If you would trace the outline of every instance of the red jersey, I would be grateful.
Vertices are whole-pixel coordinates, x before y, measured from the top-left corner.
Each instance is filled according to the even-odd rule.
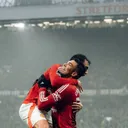
[[[44,88],[40,88],[38,103],[38,107],[41,111],[42,108],[43,110],[53,107],[51,106],[55,106],[53,112],[52,110],[53,116],[53,124],[54,128],[76,128],[76,113],[73,113],[72,106],[73,102],[80,102],[80,98],[79,100],[80,95],[78,89],[73,85],[67,84],[62,86],[53,93],[48,96],[47,95],[47,90]]]
[[[62,85],[70,83],[71,84],[77,85],[78,83],[78,81],[74,79],[70,78],[64,78],[60,77],[58,73],[57,72],[58,68],[62,65],[58,64],[56,64],[52,66],[43,74],[46,79],[49,80],[50,80],[52,87],[57,88],[61,86]],[[29,102],[37,103],[39,93],[39,89],[40,89],[37,83],[36,83],[32,86],[34,87],[31,87],[27,96],[23,102],[24,103],[31,103]]]

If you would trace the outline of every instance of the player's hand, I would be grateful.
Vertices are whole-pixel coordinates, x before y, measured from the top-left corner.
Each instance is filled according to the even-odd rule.
[[[72,109],[73,109],[73,113],[79,112],[83,107],[83,106],[81,102],[77,103],[79,102],[73,102]]]
[[[83,90],[82,84],[78,79],[78,83],[77,87],[80,92],[84,91]]]

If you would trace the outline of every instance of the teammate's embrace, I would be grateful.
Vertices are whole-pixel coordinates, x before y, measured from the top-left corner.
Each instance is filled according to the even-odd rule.
[[[61,86],[67,84],[75,85],[79,87],[80,91],[82,88],[80,82],[74,78],[62,78],[65,77],[64,73],[61,74],[61,65],[59,64],[55,64],[50,68],[37,80],[36,81],[33,86],[30,90],[27,96],[23,102],[20,108],[19,113],[20,116],[23,121],[26,122],[29,127],[30,128],[47,128],[49,127],[48,122],[51,123],[51,119],[50,121],[47,116],[47,112],[42,109],[38,106],[39,96],[39,90],[44,87],[48,89],[49,88],[53,88],[51,89],[55,90]],[[78,105],[80,107],[82,107],[81,104],[75,104]],[[60,73],[59,70],[58,69],[60,69]],[[68,77],[67,75],[66,77]],[[40,109],[42,110],[39,110]]]
[[[72,109],[72,106],[73,102],[80,102],[80,95],[79,91],[76,86],[75,86],[72,84],[67,84],[62,86],[52,93],[53,94],[48,95],[47,89],[45,87],[41,88],[40,89],[38,101],[38,108],[41,110],[46,110],[49,108],[54,107],[52,108],[53,126],[55,128],[76,128],[76,111],[75,113]],[[79,78],[85,74],[86,69],[84,65],[76,59],[74,59],[62,65],[61,68],[58,69],[61,76],[65,76],[66,77],[78,79]]]

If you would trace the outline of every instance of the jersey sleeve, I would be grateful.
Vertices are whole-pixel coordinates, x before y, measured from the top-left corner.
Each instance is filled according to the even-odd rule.
[[[50,68],[46,70],[43,74],[47,80],[50,80],[49,74],[51,69],[51,66]]]
[[[45,73],[44,71],[44,75],[47,80],[50,80],[52,87],[57,87],[57,88],[63,85],[68,84],[77,85],[78,83],[79,82],[75,79],[71,78],[63,78],[57,73],[58,67],[61,65],[59,64],[55,64],[49,68]]]
[[[50,108],[58,102],[65,99],[68,100],[69,100],[69,96],[71,101],[72,100],[74,99],[75,91],[72,87],[70,87],[75,85],[71,85],[67,84],[68,85],[64,85],[59,88],[53,93],[48,96],[47,95],[47,90],[44,88],[40,88],[39,92],[38,105],[39,110],[43,110],[41,109],[45,110]]]

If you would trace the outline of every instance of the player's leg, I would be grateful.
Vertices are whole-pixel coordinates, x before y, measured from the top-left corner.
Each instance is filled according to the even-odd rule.
[[[34,128],[53,128],[52,124],[52,120],[50,112],[48,115],[48,112],[44,111],[41,112],[41,114],[39,110],[40,115],[42,118],[42,120],[37,121],[34,126]],[[43,114],[42,115],[42,113],[43,113]]]
[[[50,128],[47,120],[40,120],[36,122],[33,128]]]
[[[48,113],[47,111],[46,113],[44,113],[49,125],[49,128],[53,128],[52,117],[51,116],[51,112]]]
[[[45,116],[47,112],[43,111],[40,111],[36,105],[35,107],[31,115],[32,116],[28,116],[31,118],[29,118],[31,123],[27,123],[30,125],[28,126],[32,126],[32,128],[49,128],[49,126],[46,116]]]
[[[30,110],[30,106],[31,107],[33,103],[29,103],[27,104],[22,104],[20,107],[19,111],[19,115],[21,119],[24,123],[28,125],[28,114]]]
[[[45,114],[42,113],[44,112],[40,112],[37,106],[35,105],[37,104],[30,103],[28,104],[22,104],[19,110],[19,114],[23,122],[25,122],[28,126],[30,128],[49,128],[49,125],[47,119],[45,118]]]

